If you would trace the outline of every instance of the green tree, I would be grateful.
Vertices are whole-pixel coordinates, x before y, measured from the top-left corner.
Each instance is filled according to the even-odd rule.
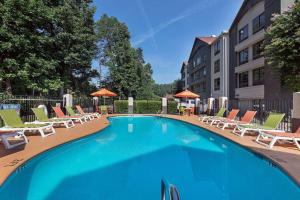
[[[91,1],[64,0],[65,1],[41,0],[0,0],[0,82],[4,85],[4,89],[7,93],[42,94],[55,93],[60,87],[62,92],[70,89],[76,92],[83,93],[91,86],[91,79],[97,75],[97,72],[91,68],[91,63],[96,51],[96,39],[94,31],[94,26],[93,15],[96,9],[91,6]]]
[[[266,34],[267,40],[265,47],[265,54],[267,61],[272,67],[273,71],[281,78],[282,85],[292,89],[294,91],[300,91],[300,1],[298,1],[294,4],[293,8],[279,15],[274,16],[272,24],[267,30]]]
[[[50,18],[49,17],[50,14],[48,9],[44,5],[42,1],[16,0],[2,0],[0,3],[0,42],[0,80],[4,85],[5,91],[9,94],[11,94],[13,89],[12,84],[13,82],[19,85],[20,88],[33,90],[42,88],[57,89],[57,84],[59,84],[59,79],[56,78],[51,80],[40,78],[44,75],[51,75],[56,63],[45,54],[44,47],[48,45],[50,41],[44,31]]]
[[[130,34],[126,25],[126,24],[119,22],[117,18],[103,15],[100,20],[96,22],[96,30],[98,41],[98,58],[100,62],[100,65],[108,67],[109,73],[109,80],[106,82],[115,90],[116,90],[121,98],[130,96],[142,98],[146,95],[153,95],[151,85],[153,85],[151,64],[145,64],[145,63],[141,49],[136,49],[131,46],[130,39]]]

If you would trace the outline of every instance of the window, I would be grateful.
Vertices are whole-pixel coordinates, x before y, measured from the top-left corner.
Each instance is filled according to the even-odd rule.
[[[201,62],[201,58],[200,56],[197,58],[196,65],[199,65]]]
[[[219,53],[220,51],[220,40],[218,40],[214,45],[214,53],[215,55]]]
[[[263,41],[257,42],[257,43],[253,45],[253,59],[256,59],[262,56],[263,56],[263,42],[265,41],[261,40]]]
[[[248,87],[248,71],[238,74],[238,87],[240,88],[244,87]]]
[[[220,78],[216,78],[215,80],[214,78],[214,89],[215,91],[220,90]]]
[[[203,76],[206,76],[206,67],[204,67],[203,70]]]
[[[214,73],[220,72],[220,58],[218,61],[217,59],[214,63]]]
[[[264,68],[262,67],[260,68],[254,69],[253,72],[253,85],[262,85],[264,82]]]
[[[248,23],[247,25],[243,27],[243,28],[239,30],[239,42],[241,42],[247,39],[248,37]]]
[[[196,61],[194,59],[193,66],[194,68],[196,65]]]
[[[207,59],[207,55],[204,55],[203,58],[203,63],[206,63]]]
[[[253,20],[253,34],[254,34],[259,31],[265,27],[265,14],[263,13],[261,14],[254,19]]]
[[[203,93],[204,92],[206,91],[206,82],[204,81],[203,80],[200,84],[200,89]]]
[[[238,53],[239,55],[239,65],[241,65],[248,62],[248,48],[247,48],[243,50]]]

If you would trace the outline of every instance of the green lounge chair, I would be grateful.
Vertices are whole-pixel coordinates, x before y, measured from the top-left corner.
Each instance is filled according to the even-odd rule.
[[[77,114],[73,109],[71,106],[67,106],[65,107],[67,112],[70,116],[79,116],[85,118],[85,121],[87,121],[87,119],[91,120],[94,118],[90,115],[88,115],[84,114],[86,115]]]
[[[203,122],[213,119],[224,119],[223,116],[226,111],[226,108],[220,108],[218,112],[215,116],[210,116],[204,115],[206,116],[201,116],[197,119],[202,122]]]
[[[3,120],[5,124],[5,126],[0,128],[0,131],[37,131],[42,135],[40,136],[45,137],[54,134],[55,132],[54,128],[53,128],[52,124],[45,123],[41,124],[29,123],[23,123],[20,117],[15,110],[14,110],[8,109],[10,110],[0,110],[0,115]],[[44,132],[49,129],[49,133]]]
[[[45,113],[43,109],[44,108],[31,108],[37,119],[38,120],[34,122],[37,123],[48,123],[53,125],[59,125],[57,126],[63,125],[67,128],[70,128],[75,126],[74,122],[72,120],[68,119],[61,119],[57,118],[49,119],[47,115]]]
[[[252,131],[256,132],[265,131],[281,131],[279,130],[275,130],[278,126],[282,120],[285,114],[279,113],[270,113],[268,117],[263,125],[257,124],[252,124],[246,125],[238,124],[234,129],[232,133],[233,133],[239,136],[243,137],[247,131]]]
[[[103,105],[104,106],[100,106],[100,110],[101,114],[108,114],[108,110],[107,106]]]
[[[185,113],[185,107],[184,106],[180,106],[179,109],[179,113],[180,115],[184,115]]]

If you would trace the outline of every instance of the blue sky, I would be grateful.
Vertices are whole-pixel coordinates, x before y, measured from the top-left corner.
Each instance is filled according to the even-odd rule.
[[[157,83],[169,83],[180,77],[180,70],[182,62],[188,58],[195,36],[202,36],[217,35],[222,31],[228,29],[243,1],[244,0],[94,0],[97,10],[95,16],[96,21],[105,13],[111,16],[115,16],[122,22],[126,23],[131,34],[131,42],[134,47],[141,47],[144,51],[145,61],[151,63],[154,72],[153,77]],[[92,65],[99,66],[95,61]]]

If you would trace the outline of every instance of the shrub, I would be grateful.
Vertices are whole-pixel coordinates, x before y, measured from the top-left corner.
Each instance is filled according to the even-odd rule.
[[[128,100],[118,100],[114,101],[114,108],[116,113],[128,113]]]
[[[135,102],[134,111],[135,113],[142,114],[156,114],[157,112],[157,111],[161,110],[161,101],[153,100],[136,100]]]
[[[176,114],[177,112],[177,106],[178,102],[174,101],[168,101],[167,106],[167,113],[170,114]]]

